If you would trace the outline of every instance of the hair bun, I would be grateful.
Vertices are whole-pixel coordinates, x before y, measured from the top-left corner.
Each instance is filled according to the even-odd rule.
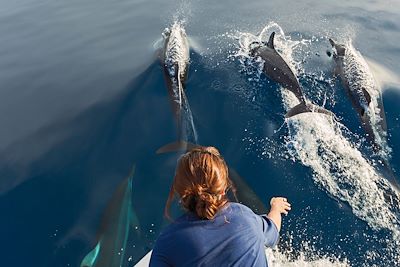
[[[220,154],[218,150],[214,147],[210,147],[212,146],[208,147],[205,147],[205,151],[211,154],[216,156],[220,156]]]

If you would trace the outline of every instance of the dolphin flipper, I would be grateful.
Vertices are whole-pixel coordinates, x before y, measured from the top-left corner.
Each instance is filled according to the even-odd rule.
[[[274,40],[275,32],[272,32],[270,36],[269,40],[267,44],[268,47],[275,50],[274,45]]]
[[[186,152],[198,147],[200,147],[200,146],[189,142],[183,141],[176,141],[163,146],[156,151],[156,154],[161,154],[173,152]]]
[[[311,112],[315,112],[327,115],[332,117],[336,117],[335,116],[331,111],[326,110],[326,109],[316,105],[309,103],[300,103],[291,109],[286,113],[285,118],[289,118],[297,115],[302,113]]]
[[[367,90],[364,88],[362,88],[362,90],[368,105],[370,104],[372,98],[371,97]]]

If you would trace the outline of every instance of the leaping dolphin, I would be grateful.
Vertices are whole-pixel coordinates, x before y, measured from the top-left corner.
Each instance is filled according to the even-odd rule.
[[[333,48],[333,57],[336,64],[335,75],[338,75],[351,101],[354,108],[358,114],[361,121],[361,124],[366,133],[366,137],[371,143],[375,151],[379,151],[382,147],[386,145],[387,127],[385,114],[380,90],[366,62],[359,52],[354,48],[350,42],[346,44],[339,44],[330,38],[329,40]]]
[[[389,157],[390,149],[387,145],[387,127],[386,120],[382,98],[381,91],[371,72],[367,63],[360,53],[352,45],[350,41],[345,44],[338,44],[333,39],[329,39],[333,49],[333,57],[336,64],[335,71],[335,75],[338,75],[351,101],[354,108],[358,114],[362,125],[366,133],[366,137],[370,142],[374,150],[382,159],[382,165],[387,173],[386,177],[393,187],[400,193],[400,185],[392,170],[388,161]],[[330,57],[330,51],[326,52]]]
[[[298,80],[292,70],[279,53],[275,49],[274,42],[275,32],[271,33],[268,43],[253,42],[250,46],[256,44],[256,47],[250,47],[250,51],[251,55],[256,57],[260,57],[264,60],[263,71],[269,78],[276,82],[280,84],[285,88],[291,91],[297,98],[301,102],[299,104],[288,111],[285,117],[288,118],[297,115],[301,113],[310,112],[316,112],[326,114],[334,117],[333,113],[323,108],[313,104],[309,102],[305,98]]]
[[[177,121],[179,140],[187,138],[189,137],[181,135],[191,135],[196,141],[197,137],[196,131],[194,127],[191,111],[186,97],[185,90],[186,83],[190,58],[189,55],[189,44],[185,30],[179,22],[175,22],[171,27],[163,32],[164,41],[164,45],[161,57],[161,62],[164,72],[165,80],[167,85],[172,107]]]

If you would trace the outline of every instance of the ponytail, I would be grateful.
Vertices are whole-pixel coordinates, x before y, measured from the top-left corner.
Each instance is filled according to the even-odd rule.
[[[233,186],[228,176],[228,169],[224,160],[215,147],[199,147],[183,155],[178,162],[174,179],[168,198],[165,209],[165,216],[170,219],[169,212],[169,208],[175,196],[177,194],[184,209],[194,213],[201,219],[206,219],[210,220],[214,218],[216,214],[228,201],[226,194],[227,190]]]

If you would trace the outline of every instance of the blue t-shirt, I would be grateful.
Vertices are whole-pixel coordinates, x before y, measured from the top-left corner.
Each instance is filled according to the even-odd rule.
[[[277,244],[279,234],[276,225],[268,218],[264,215],[257,215],[250,209],[242,204],[230,202],[223,209],[218,212],[213,220],[202,220],[192,213],[186,213],[168,226],[160,235],[153,250],[150,262],[150,267],[168,266],[267,266],[267,262],[265,252],[265,246],[271,247]]]

